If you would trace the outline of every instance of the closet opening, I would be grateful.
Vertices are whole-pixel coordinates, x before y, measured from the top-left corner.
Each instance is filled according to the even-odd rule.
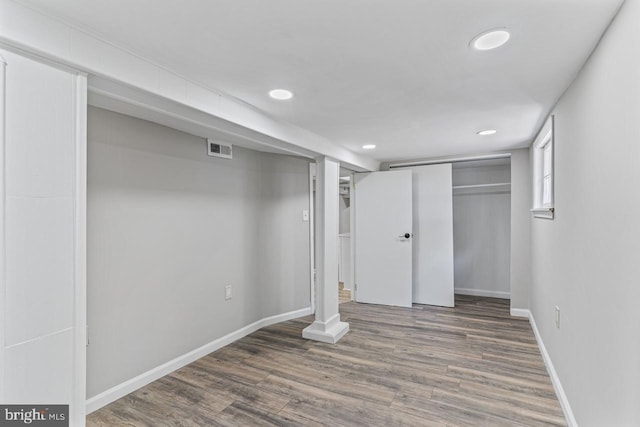
[[[456,295],[466,295],[510,299],[510,282],[511,164],[510,157],[496,159],[456,162],[452,164],[453,206],[454,274],[454,290]]]

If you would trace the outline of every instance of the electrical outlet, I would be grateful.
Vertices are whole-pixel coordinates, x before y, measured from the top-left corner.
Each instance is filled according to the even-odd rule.
[[[555,320],[556,328],[559,329],[560,329],[560,310],[559,306],[555,306]]]
[[[227,285],[226,287],[225,285],[225,300],[230,300],[232,297],[232,289],[231,285]]]

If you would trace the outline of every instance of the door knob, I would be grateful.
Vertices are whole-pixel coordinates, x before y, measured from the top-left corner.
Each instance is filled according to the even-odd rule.
[[[404,234],[399,236],[400,238],[409,239],[412,235],[410,233],[406,233]]]

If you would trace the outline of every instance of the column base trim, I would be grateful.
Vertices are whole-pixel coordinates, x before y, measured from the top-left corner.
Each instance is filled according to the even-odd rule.
[[[345,322],[341,322],[339,314],[337,314],[330,318],[327,322],[323,322],[316,320],[302,331],[302,337],[306,339],[318,341],[333,344],[337,343],[349,330],[349,324]]]

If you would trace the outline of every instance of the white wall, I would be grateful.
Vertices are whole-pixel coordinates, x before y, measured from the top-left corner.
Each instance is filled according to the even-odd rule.
[[[528,149],[521,149],[511,151],[511,197],[510,268],[510,285],[511,299],[510,304],[512,309],[529,310],[529,300],[531,276],[530,235],[530,228],[531,216],[530,211],[532,198],[531,193],[531,172]]]
[[[88,397],[94,396],[131,378],[260,319],[306,307],[310,305],[309,260],[309,222],[302,222],[302,212],[309,205],[308,160],[263,153],[234,147],[234,160],[207,157],[203,139],[151,123],[99,109],[89,108],[88,315],[91,342],[88,348]],[[224,298],[224,285],[232,285],[233,298],[226,302]]]
[[[83,249],[84,188],[75,186],[82,182],[85,164],[83,159],[85,114],[81,105],[86,96],[86,78],[69,71],[52,67],[1,49],[0,54],[6,61],[6,98],[0,102],[6,102],[6,130],[0,130],[0,137],[7,136],[3,151],[5,158],[1,165],[3,186],[2,212],[6,234],[3,246],[6,269],[2,269],[0,323],[4,366],[0,381],[2,403],[70,404],[71,425],[83,420],[84,402],[84,378],[74,367],[84,367],[83,345],[75,345],[78,340],[83,343],[84,327],[75,327],[84,324],[83,311],[76,311],[75,297],[83,298],[84,281],[77,271],[84,271],[83,259],[75,256]]]
[[[555,220],[532,219],[532,279],[531,310],[579,426],[640,426],[640,310],[638,304],[640,297],[640,58],[638,51],[640,40],[640,0],[627,0],[577,79],[559,101],[555,110]],[[561,308],[560,330],[555,328],[554,305]]]
[[[502,298],[510,298],[510,186],[456,189],[453,193],[454,281],[456,293]],[[453,186],[504,183],[510,183],[510,168],[508,161],[498,160],[454,164],[452,171]]]

